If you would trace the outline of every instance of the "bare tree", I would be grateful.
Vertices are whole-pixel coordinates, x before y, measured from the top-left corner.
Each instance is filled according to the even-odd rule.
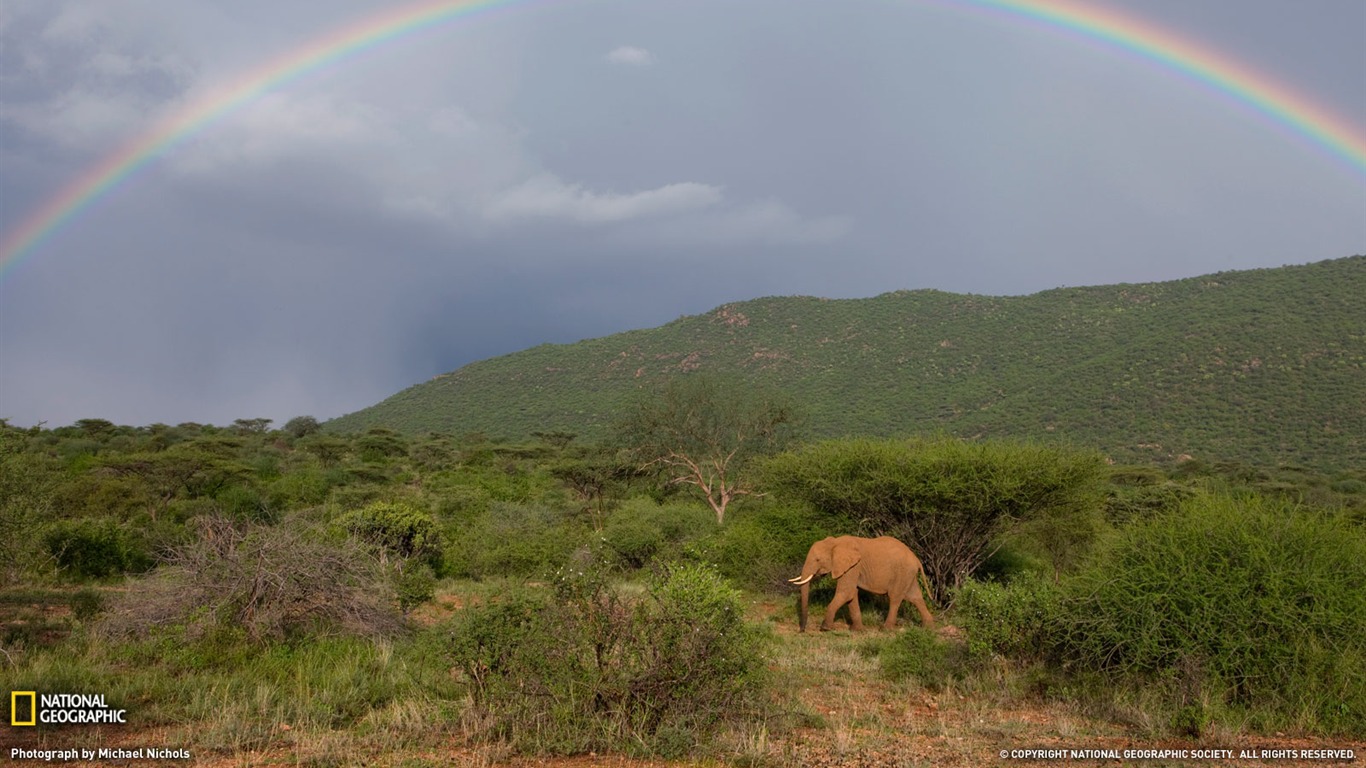
[[[777,394],[761,392],[749,384],[724,380],[706,374],[690,374],[668,380],[663,386],[644,395],[618,426],[620,435],[644,467],[658,467],[667,474],[669,483],[691,485],[697,489],[716,514],[718,525],[723,523],[727,507],[734,498],[754,492],[741,473],[744,463],[752,456],[778,449],[789,439],[796,422],[794,408]]]

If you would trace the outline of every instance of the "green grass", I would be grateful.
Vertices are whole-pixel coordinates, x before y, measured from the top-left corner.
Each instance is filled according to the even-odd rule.
[[[229,752],[266,747],[286,739],[291,731],[316,732],[353,728],[362,734],[392,727],[411,734],[439,732],[453,727],[461,692],[421,637],[392,642],[352,638],[317,638],[291,645],[257,646],[232,633],[193,641],[174,629],[147,640],[116,642],[80,636],[56,648],[26,652],[17,665],[0,669],[0,685],[9,690],[102,693],[110,706],[127,709],[131,728],[195,724],[189,742],[198,748]],[[70,727],[38,725],[37,731],[72,731]]]

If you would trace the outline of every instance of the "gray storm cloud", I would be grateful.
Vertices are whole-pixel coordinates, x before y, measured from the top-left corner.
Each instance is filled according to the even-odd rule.
[[[1076,35],[932,1],[724,0],[518,4],[406,35],[271,90],[157,158],[66,224],[0,283],[0,416],[22,424],[100,417],[132,423],[333,416],[366,406],[405,386],[486,356],[667,322],[730,301],[780,293],[862,297],[900,288],[1019,294],[1063,285],[1162,280],[1222,270],[1307,262],[1366,252],[1366,177],[1360,168],[1201,85]],[[0,6],[0,229],[8,230],[131,138],[255,68],[347,24],[394,7],[385,1],[11,0]],[[1366,5],[1325,2],[1309,14],[1277,0],[1215,0],[1200,4],[1103,0],[1282,81],[1366,134]]]

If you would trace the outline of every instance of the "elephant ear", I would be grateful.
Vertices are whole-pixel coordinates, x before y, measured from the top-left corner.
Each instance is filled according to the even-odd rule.
[[[833,548],[832,577],[838,579],[861,560],[861,553],[857,547],[845,545]]]

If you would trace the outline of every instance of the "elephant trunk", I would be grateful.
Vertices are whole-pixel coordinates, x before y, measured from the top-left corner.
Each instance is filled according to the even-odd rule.
[[[830,571],[823,563],[819,556],[821,546],[823,542],[819,542],[811,548],[803,567],[800,576],[787,580],[795,586],[800,586],[801,590],[799,605],[799,631],[805,633],[808,619],[808,606],[811,583],[818,577]]]

